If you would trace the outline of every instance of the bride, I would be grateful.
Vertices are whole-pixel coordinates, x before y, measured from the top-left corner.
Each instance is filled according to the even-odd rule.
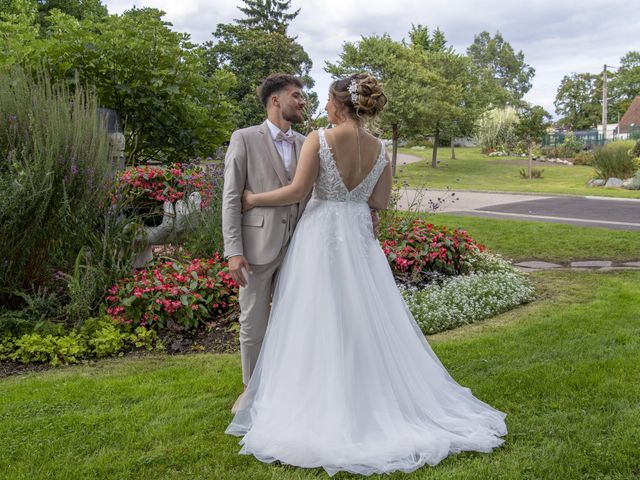
[[[241,437],[242,452],[265,462],[278,461],[299,467],[323,467],[330,476],[341,470],[366,475],[395,471],[410,472],[425,464],[435,465],[452,453],[463,451],[488,452],[502,444],[506,433],[505,414],[475,398],[470,391],[454,381],[433,352],[401,297],[386,259],[373,232],[369,208],[387,208],[393,179],[383,144],[363,129],[362,119],[375,117],[387,102],[380,84],[369,74],[357,74],[332,83],[326,109],[334,129],[313,131],[304,143],[293,183],[277,190],[256,194],[245,192],[242,208],[285,205],[301,201],[313,187],[312,197],[297,226],[281,270],[273,298],[271,316],[259,358],[238,411],[226,432]]]

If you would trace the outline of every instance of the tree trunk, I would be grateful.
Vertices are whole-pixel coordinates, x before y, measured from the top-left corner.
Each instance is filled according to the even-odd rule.
[[[530,181],[532,178],[532,166],[533,158],[532,160],[533,144],[529,142],[528,149],[528,177]]]
[[[394,178],[396,175],[397,156],[398,144],[398,125],[393,123],[392,128],[392,174]]]
[[[455,152],[454,139],[452,136],[451,141],[451,159],[454,160],[456,159]]]
[[[435,132],[433,145],[432,160],[431,167],[433,168],[437,168],[437,153],[439,137],[439,130],[436,130]]]

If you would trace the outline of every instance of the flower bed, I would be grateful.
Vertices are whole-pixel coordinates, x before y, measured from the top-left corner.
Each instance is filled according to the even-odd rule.
[[[117,176],[111,200],[113,205],[117,206],[127,213],[135,213],[146,217],[148,225],[158,225],[162,218],[162,207],[165,202],[174,202],[185,199],[193,192],[199,192],[202,200],[201,207],[205,208],[211,203],[214,190],[206,173],[194,165],[188,164],[175,163],[168,166],[139,166],[126,169]]]
[[[464,230],[450,229],[444,226],[439,227],[420,219],[409,220],[405,219],[395,224],[390,225],[381,232],[381,245],[396,278],[400,278],[410,283],[420,283],[431,273],[435,273],[447,275],[457,275],[468,271],[468,260],[471,254],[478,251],[483,251],[484,247],[473,240]]]
[[[424,334],[432,334],[488,318],[511,309],[534,298],[534,290],[526,275],[512,267],[509,263],[496,256],[482,253],[480,258],[472,260],[478,268],[474,273],[452,277],[431,284],[421,289],[415,287],[400,285],[401,291],[409,308]]]
[[[213,258],[205,259],[197,258],[183,261],[175,260],[158,260],[151,262],[147,268],[140,270],[132,277],[122,279],[109,290],[107,313],[117,322],[136,325],[165,327],[170,319],[182,327],[192,328],[212,320],[217,316],[224,314],[237,300],[237,285],[228,273],[227,263],[221,260],[217,253]]]

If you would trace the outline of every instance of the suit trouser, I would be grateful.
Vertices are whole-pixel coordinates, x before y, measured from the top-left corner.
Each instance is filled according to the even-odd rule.
[[[242,368],[243,383],[247,385],[256,365],[266,330],[271,308],[271,300],[278,272],[286,251],[285,246],[273,261],[264,265],[251,265],[253,272],[249,277],[247,286],[239,289],[239,301],[241,312],[239,320],[240,326],[240,344]]]

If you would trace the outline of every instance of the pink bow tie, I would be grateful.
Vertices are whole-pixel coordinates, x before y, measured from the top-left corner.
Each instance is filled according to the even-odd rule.
[[[284,132],[279,131],[275,137],[275,141],[283,141],[293,145],[294,141],[293,135],[290,136],[283,133]]]

